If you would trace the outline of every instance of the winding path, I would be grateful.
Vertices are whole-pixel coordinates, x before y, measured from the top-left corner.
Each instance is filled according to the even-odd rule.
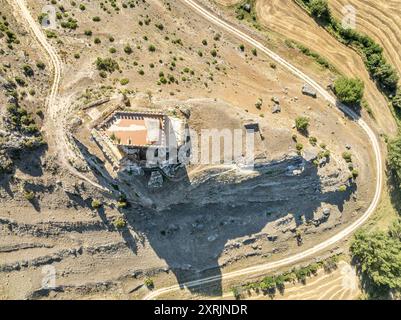
[[[64,110],[64,105],[58,100],[58,92],[61,80],[62,70],[62,62],[56,51],[47,41],[47,39],[40,26],[32,17],[26,5],[24,0],[8,0],[12,7],[22,15],[34,35],[47,54],[50,62],[53,68],[53,83],[49,95],[46,100],[46,110],[51,119],[46,122],[46,129],[49,137],[52,136],[55,145],[58,150],[57,155],[62,164],[75,176],[104,191],[108,191],[108,189],[93,181],[75,169],[68,161],[67,153],[71,152],[67,140],[64,123],[66,110]]]
[[[292,264],[309,257],[319,252],[348,237],[367,221],[378,205],[383,184],[383,162],[381,156],[379,142],[375,134],[365,121],[358,117],[354,112],[344,105],[340,103],[326,90],[311,78],[302,72],[278,55],[248,35],[223,20],[200,5],[196,1],[190,0],[180,0],[196,12],[223,30],[232,34],[255,47],[296,76],[304,81],[314,88],[322,97],[330,103],[336,106],[357,122],[360,127],[365,131],[370,141],[375,154],[376,166],[376,187],[374,197],[368,209],[357,220],[334,236],[315,246],[289,257],[280,260],[259,265],[216,276],[208,277],[178,285],[174,285],[156,290],[147,295],[144,299],[154,299],[159,295],[179,290],[183,286],[192,287],[217,281],[229,279],[257,272],[263,272]],[[62,63],[56,51],[48,42],[40,27],[32,17],[24,1],[25,0],[9,0],[13,7],[19,11],[28,24],[37,40],[47,53],[54,70],[54,78],[50,93],[47,102],[47,110],[51,117],[54,128],[59,132],[64,128],[57,128],[57,119],[60,115],[62,105],[58,103],[57,97],[62,71]],[[92,181],[72,167],[64,157],[62,157],[63,162],[71,173],[99,188],[103,189],[105,188]]]
[[[374,154],[375,152],[376,170],[376,185],[374,197],[368,209],[357,220],[334,236],[306,250],[289,257],[280,260],[259,265],[219,275],[196,280],[181,284],[174,285],[156,290],[143,297],[147,300],[154,299],[160,295],[179,290],[183,287],[193,287],[217,281],[230,279],[241,276],[254,273],[267,271],[296,263],[317,253],[348,237],[364,224],[374,212],[379,202],[383,183],[383,162],[381,155],[379,142],[375,134],[368,124],[350,109],[336,100],[331,94],[315,81],[294,66],[272,51],[267,48],[262,44],[209,11],[195,1],[191,0],[181,0],[196,12],[220,28],[255,47],[296,76],[304,81],[314,88],[326,101],[336,106],[353,119],[366,133],[371,143]]]

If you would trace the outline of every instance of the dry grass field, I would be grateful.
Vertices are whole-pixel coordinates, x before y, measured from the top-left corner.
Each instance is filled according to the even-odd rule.
[[[384,98],[370,78],[362,59],[355,51],[340,43],[320,26],[301,8],[292,0],[274,0],[270,1],[256,0],[256,11],[258,19],[263,26],[288,38],[296,41],[304,45],[324,57],[340,71],[344,75],[361,78],[365,84],[365,97],[373,111],[379,130],[393,136],[397,130],[395,122]],[[233,0],[217,0],[217,3],[224,5],[233,5]],[[380,24],[376,24],[375,31],[380,37]],[[361,17],[366,16],[366,20],[370,20],[370,15],[366,15],[360,14]],[[388,45],[387,47],[396,49],[396,43],[392,47]],[[364,3],[367,1],[353,1],[359,3]],[[392,37],[390,33],[385,37]],[[400,56],[398,54],[393,57]]]
[[[345,5],[352,5],[356,10],[356,28],[372,37],[376,41],[384,48],[387,59],[401,72],[401,36],[400,32],[401,26],[401,0],[379,0],[330,0],[329,3],[334,14],[338,17],[342,17],[342,10]]]
[[[243,129],[245,123],[258,123],[260,130],[256,148],[265,155],[261,173],[256,175],[213,167],[185,168],[189,179],[177,182],[167,181],[165,187],[154,193],[140,178],[133,179],[131,184],[106,178],[84,166],[81,172],[112,190],[131,192],[129,208],[119,208],[117,198],[77,179],[56,160],[55,139],[52,132],[43,132],[49,143],[45,154],[40,156],[34,173],[18,166],[11,174],[0,177],[0,299],[140,298],[149,292],[144,280],[152,276],[156,289],[211,274],[218,274],[286,257],[324,241],[359,217],[366,209],[374,191],[372,186],[375,182],[374,157],[362,129],[319,96],[315,99],[301,93],[302,81],[249,45],[241,43],[235,36],[225,33],[178,1],[153,0],[139,1],[118,0],[113,1],[27,0],[27,5],[35,20],[39,19],[43,5],[57,3],[59,28],[46,31],[47,40],[62,59],[63,74],[58,93],[60,108],[57,117],[65,119],[59,130],[72,135],[90,151],[97,147],[90,134],[91,122],[98,114],[119,104],[124,93],[130,103],[129,111],[141,107],[174,113],[186,106],[192,112],[187,123],[194,129],[213,128]],[[396,125],[383,97],[370,80],[360,57],[352,50],[338,43],[290,0],[256,1],[260,22],[273,32],[268,45],[324,85],[329,84],[334,77],[330,70],[320,68],[316,62],[284,44],[284,38],[294,39],[324,56],[343,74],[362,77],[366,84],[366,98],[373,110],[378,131],[392,135],[396,132]],[[13,67],[8,75],[15,78],[19,61],[34,64],[41,54],[29,32],[22,27],[21,16],[3,0],[2,15],[10,16],[10,26],[21,39],[17,59],[11,53],[6,55]],[[47,89],[40,81],[47,84],[48,69],[36,72],[30,81],[39,94],[26,98],[27,109],[34,114],[36,104],[43,104]],[[302,161],[302,171],[297,177],[292,169],[298,165],[299,155],[329,151],[328,162],[319,164]],[[54,265],[57,276],[57,290],[42,290],[43,266]],[[330,281],[335,285],[328,297],[352,297],[337,288],[342,276],[334,272]],[[294,124],[299,115],[309,118],[309,136],[299,133]],[[87,111],[86,105],[106,97],[110,102]],[[272,113],[273,100],[279,100],[282,110],[278,113]],[[352,168],[343,155],[346,150],[352,153]],[[234,5],[238,0],[219,0],[219,4]],[[124,227],[114,225],[118,218],[124,219]],[[314,282],[313,290],[322,288],[320,282]],[[297,232],[302,235],[303,244],[298,243]],[[51,118],[44,110],[44,123]],[[95,199],[102,204],[100,208],[93,206]],[[23,88],[17,87],[16,92],[22,96]],[[73,132],[73,122],[81,128]],[[104,159],[99,156],[96,161],[102,164]],[[332,250],[343,248],[343,242]]]

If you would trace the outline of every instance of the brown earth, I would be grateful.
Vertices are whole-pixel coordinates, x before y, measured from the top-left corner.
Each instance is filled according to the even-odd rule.
[[[330,0],[329,3],[330,7],[335,15],[340,18],[343,18],[342,8],[347,5],[352,5],[356,10],[356,29],[370,36],[384,48],[385,55],[389,62],[397,68],[399,73],[401,73],[401,37],[399,31],[401,27],[401,2],[398,0],[380,1],[364,0],[353,0],[349,1],[339,0]]]
[[[277,291],[272,295],[264,294],[260,291],[240,289],[240,300],[353,300],[358,299],[361,295],[361,290],[359,286],[359,280],[354,268],[348,262],[341,260],[338,264],[336,269],[329,271],[321,269],[314,275],[306,279],[304,283],[299,281],[287,282],[283,291]],[[222,296],[214,299],[219,300],[234,300],[235,298],[228,285],[226,290]],[[188,292],[182,291],[176,293],[173,297],[160,295],[159,299],[167,298],[182,299],[188,298]],[[207,297],[197,295],[196,299],[204,299]]]
[[[377,125],[378,131],[393,135],[397,134],[397,127],[386,101],[384,97],[379,91],[374,83],[372,82],[361,57],[353,50],[340,43],[315,22],[309,15],[292,0],[274,0],[270,1],[256,0],[256,10],[259,21],[264,27],[280,34],[289,39],[294,40],[302,44],[326,58],[329,62],[335,66],[340,73],[348,76],[361,78],[365,84],[365,97],[373,111]],[[232,5],[233,1],[218,0],[217,2],[224,5]],[[383,31],[372,31],[375,30],[382,30],[379,22],[375,28],[371,28],[371,32],[375,33]],[[359,17],[365,16],[369,21],[371,17],[370,13],[364,14],[360,13]],[[363,0],[354,2],[364,3],[364,7],[368,7]],[[397,58],[398,54],[393,55],[393,60]],[[383,20],[387,16],[380,15]],[[391,36],[390,32],[387,37]]]
[[[146,277],[153,277],[157,287],[231,270],[290,255],[311,246],[333,235],[364,211],[373,192],[371,185],[374,180],[373,159],[361,129],[320,98],[314,99],[301,95],[302,82],[280,67],[272,68],[269,59],[261,55],[253,56],[248,46],[243,53],[239,48],[240,43],[232,36],[221,32],[177,2],[168,5],[163,1],[152,0],[110,15],[100,9],[98,2],[87,2],[85,12],[71,6],[69,1],[58,1],[79,22],[77,30],[56,29],[57,38],[49,40],[62,56],[65,63],[60,95],[67,107],[63,116],[73,119],[78,116],[84,120],[80,133],[88,133],[81,140],[90,150],[95,147],[88,137],[90,123],[96,115],[113,106],[124,88],[133,108],[136,104],[156,109],[170,109],[181,105],[191,109],[190,125],[199,131],[203,128],[242,129],[245,122],[259,122],[263,139],[258,137],[257,150],[263,154],[259,170],[252,173],[234,170],[232,166],[188,167],[182,180],[167,183],[159,192],[147,190],[145,177],[136,179],[129,184],[119,181],[135,197],[147,197],[149,206],[145,207],[134,201],[129,209],[117,210],[115,197],[78,181],[56,163],[51,148],[40,160],[41,173],[33,175],[17,169],[12,178],[1,180],[0,195],[1,206],[0,213],[0,296],[5,299],[16,298],[139,298],[148,292],[142,285]],[[331,161],[320,169],[308,161],[302,162],[305,170],[300,176],[288,176],[288,166],[301,164],[303,159],[295,155],[296,145],[292,137],[294,133],[306,152],[321,151],[320,143],[325,143],[331,152]],[[321,83],[329,83],[333,76],[326,70],[322,70],[311,60],[288,48],[272,35],[271,41],[276,48],[305,70],[310,70]],[[359,173],[359,178],[343,193],[337,190],[348,180],[349,170],[342,156],[347,144],[351,147],[353,162]],[[94,64],[97,57],[111,57],[119,63],[120,70],[101,78]],[[301,115],[310,117],[309,135],[318,139],[316,148],[293,128],[295,118]],[[57,290],[40,290],[43,278],[42,267],[48,265],[55,266]],[[106,96],[112,97],[111,103],[83,111],[84,105]],[[36,197],[31,203],[25,199],[20,187],[28,183]],[[34,17],[38,16],[42,7],[48,1],[28,1]],[[158,84],[160,72],[173,75],[178,83]],[[282,113],[272,115],[272,97],[279,97]],[[128,223],[123,229],[117,229],[112,222],[118,217],[123,217]],[[304,244],[299,248],[295,236],[296,229],[302,233]],[[326,221],[321,217],[323,208],[331,208],[330,216]],[[104,204],[98,211],[91,206],[94,198]],[[91,173],[102,184],[111,188],[109,181]],[[128,44],[133,48],[132,54],[125,54],[124,47]],[[260,97],[264,102],[259,110],[255,105]],[[126,86],[119,83],[122,78],[130,79]],[[90,29],[94,33],[90,38],[83,31]],[[101,23],[92,22],[94,16],[101,17]],[[150,18],[149,25],[137,23]],[[94,37],[99,37],[101,44],[94,44]],[[155,45],[155,51],[149,51],[149,44]],[[117,53],[109,52],[110,47],[116,47]],[[211,50],[217,50],[217,57],[212,57]],[[156,27],[157,22],[163,24],[163,30]]]

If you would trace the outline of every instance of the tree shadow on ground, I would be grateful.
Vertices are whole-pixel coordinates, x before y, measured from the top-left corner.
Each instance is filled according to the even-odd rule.
[[[360,266],[360,264],[354,256],[351,261],[351,264],[355,269],[360,280],[361,288],[363,292],[367,294],[367,299],[372,300],[386,300],[390,299],[389,292],[390,292],[389,288],[388,288],[384,286],[379,286],[372,281],[362,270]]]
[[[391,169],[387,167],[387,178],[388,176],[387,182],[387,186],[389,191],[391,203],[398,213],[400,214],[401,210],[401,191],[399,187],[400,186],[400,182],[396,175],[393,173]]]
[[[47,144],[39,147],[32,150],[17,150],[7,151],[8,155],[12,160],[13,164],[11,172],[0,174],[0,186],[12,199],[14,196],[11,186],[16,182],[16,178],[14,176],[17,170],[21,171],[24,174],[31,177],[40,177],[43,175],[42,164],[41,160],[43,156],[47,150]],[[41,186],[30,183],[26,184],[28,191],[39,192],[43,191]],[[36,211],[40,213],[40,202],[36,199],[31,199],[30,202]]]
[[[176,277],[179,284],[183,287],[189,282],[198,280],[205,277],[221,277],[221,267],[218,260],[229,240],[259,234],[267,224],[291,213],[296,225],[301,224],[302,215],[307,221],[313,220],[315,213],[324,203],[334,205],[342,212],[344,203],[349,200],[356,189],[356,185],[351,182],[345,192],[335,191],[325,192],[316,168],[312,163],[298,157],[271,164],[267,167],[258,167],[259,175],[241,182],[214,183],[211,179],[204,181],[200,185],[170,188],[167,191],[182,193],[182,201],[161,210],[157,210],[140,207],[126,211],[126,217],[129,227],[146,238],[158,256],[165,261]],[[221,280],[217,280],[213,285],[213,290],[208,286],[192,286],[187,288],[194,294],[214,295],[218,296],[222,294]],[[304,165],[304,172],[299,176],[288,176],[288,167],[295,168]],[[265,241],[275,241],[267,235]],[[295,230],[289,231],[295,238]]]
[[[348,120],[355,121],[359,120],[362,116],[361,114],[362,110],[362,106],[360,104],[352,107],[346,106],[346,107],[350,110],[355,114],[356,118],[351,116],[350,115],[347,111],[346,113],[345,110],[343,107],[345,105],[338,100],[336,100],[336,106],[344,115]]]
[[[34,177],[39,177],[43,175],[42,163],[41,160],[43,156],[47,151],[48,147],[45,145],[40,147],[33,150],[16,152],[12,156],[15,168],[28,175]]]

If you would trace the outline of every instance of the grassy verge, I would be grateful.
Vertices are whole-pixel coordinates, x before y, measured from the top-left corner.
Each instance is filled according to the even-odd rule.
[[[300,43],[294,40],[286,39],[285,42],[286,45],[291,48],[297,48],[300,52],[316,61],[318,64],[324,68],[329,70],[337,74],[340,74],[336,67],[330,63],[327,59],[323,57],[318,53],[312,50]]]
[[[388,142],[388,169],[389,179],[385,190],[385,194],[370,224],[356,234],[351,244],[350,251],[354,262],[358,269],[367,298],[372,299],[401,298],[401,223],[399,217],[400,208],[401,162],[401,130],[397,138]],[[338,40],[358,52],[364,61],[367,70],[381,92],[389,99],[392,110],[398,124],[400,127],[400,120],[401,90],[398,86],[399,76],[395,68],[386,61],[383,53],[384,49],[370,37],[360,33],[353,29],[345,28],[332,16],[326,0],[293,0],[303,8],[323,27]]]
[[[297,281],[306,284],[307,278],[317,274],[318,270],[323,268],[326,272],[330,272],[336,269],[341,255],[335,255],[327,259],[313,263],[303,267],[293,269],[287,272],[280,274],[269,276],[267,276],[260,281],[248,283],[240,286],[233,287],[231,290],[236,299],[240,299],[244,291],[251,291],[260,292],[273,298],[276,295],[277,291],[284,292],[286,283],[294,283]]]
[[[384,56],[384,49],[370,37],[355,30],[350,28],[344,28],[339,20],[332,16],[326,0],[294,0],[299,6],[309,13],[310,16],[314,18],[317,23],[323,27],[333,36],[342,43],[353,49],[360,54],[371,77],[375,80],[378,87],[386,97],[392,100],[397,95],[401,95],[401,91],[397,86],[400,78],[395,68],[389,64]],[[326,14],[317,13],[315,6],[316,3],[320,3],[322,7],[326,7]]]

